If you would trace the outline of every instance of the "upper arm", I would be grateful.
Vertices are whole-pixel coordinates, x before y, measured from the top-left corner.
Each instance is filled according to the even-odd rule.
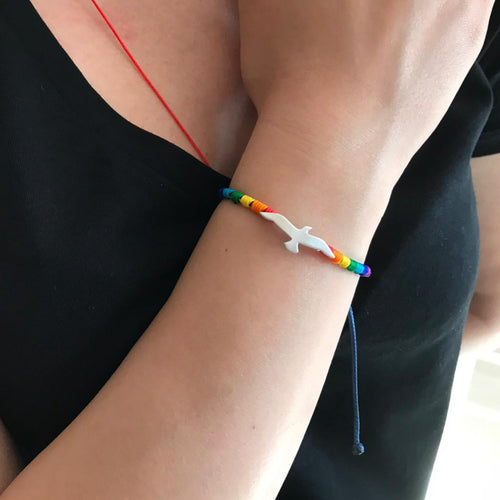
[[[500,181],[500,153],[471,159],[472,178],[476,199],[480,230],[480,263],[473,304],[471,306],[477,316],[491,324],[500,325]]]

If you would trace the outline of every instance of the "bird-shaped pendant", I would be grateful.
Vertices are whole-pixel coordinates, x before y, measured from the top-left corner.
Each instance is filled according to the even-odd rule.
[[[284,246],[292,253],[298,253],[299,251],[298,245],[301,244],[321,252],[325,255],[331,258],[335,258],[335,256],[326,242],[320,238],[309,234],[309,231],[313,228],[310,226],[304,226],[300,229],[296,227],[283,215],[275,212],[269,212],[261,211],[260,214],[264,218],[273,222],[292,239],[288,241],[284,242]]]

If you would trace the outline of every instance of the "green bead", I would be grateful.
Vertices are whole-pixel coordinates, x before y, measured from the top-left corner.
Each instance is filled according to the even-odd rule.
[[[239,201],[244,194],[245,193],[242,193],[237,191],[233,191],[230,195],[230,199],[235,203],[239,203]]]
[[[352,271],[356,270],[357,266],[358,266],[358,262],[354,260],[351,259],[351,261],[350,265],[346,267],[347,270]]]

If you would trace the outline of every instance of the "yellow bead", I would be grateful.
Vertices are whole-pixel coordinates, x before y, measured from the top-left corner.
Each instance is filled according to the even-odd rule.
[[[347,268],[350,264],[351,263],[351,259],[344,255],[340,262],[339,261],[339,266],[344,267],[342,268]]]
[[[246,207],[248,207],[251,202],[254,201],[254,197],[253,199],[252,197],[247,195],[243,195],[240,199],[240,204],[241,204]]]

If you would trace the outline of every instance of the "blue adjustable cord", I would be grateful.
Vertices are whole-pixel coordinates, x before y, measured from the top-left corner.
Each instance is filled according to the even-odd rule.
[[[364,453],[364,447],[360,440],[360,423],[359,406],[358,383],[357,349],[356,331],[352,306],[350,306],[348,316],[351,339],[352,361],[352,391],[353,403],[354,419],[353,423],[354,431],[354,442],[352,448],[353,455],[360,455]]]

